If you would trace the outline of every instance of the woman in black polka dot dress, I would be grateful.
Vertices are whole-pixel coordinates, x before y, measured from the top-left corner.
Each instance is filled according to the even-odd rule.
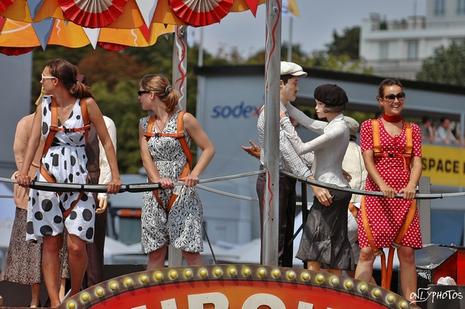
[[[160,183],[164,189],[148,192],[145,196],[142,211],[142,243],[143,251],[149,255],[148,264],[148,269],[163,267],[167,249],[169,244],[182,251],[183,256],[189,265],[201,265],[200,253],[203,249],[202,232],[202,204],[194,187],[198,182],[198,177],[208,164],[214,155],[214,147],[196,119],[191,114],[181,111],[178,105],[179,95],[177,91],[172,89],[166,77],[159,75],[146,75],[140,82],[139,99],[142,109],[153,112],[152,121],[147,117],[141,119],[139,129],[139,141],[143,165],[147,172],[149,182]],[[187,144],[192,139],[202,151],[195,166],[192,170],[187,167],[189,163],[190,151]],[[175,136],[180,130],[182,125],[186,144],[183,149],[183,139]],[[173,188],[173,182],[179,180],[185,181],[185,185]]]
[[[108,193],[116,193],[121,185],[114,149],[100,111],[86,86],[77,80],[77,67],[62,59],[55,59],[48,63],[43,71],[41,82],[45,96],[35,113],[33,126],[24,163],[17,178],[19,185],[27,186],[31,180],[28,174],[33,155],[37,148],[40,139],[46,140],[50,133],[52,101],[57,103],[58,130],[50,146],[41,159],[41,168],[45,171],[37,173],[37,180],[47,182],[52,178],[58,183],[87,183],[87,157],[85,151],[85,132],[81,104],[87,104],[89,122],[94,126],[104,147],[110,165],[113,178],[108,187]],[[27,240],[43,240],[42,269],[52,307],[59,305],[58,293],[59,287],[59,264],[58,252],[61,247],[63,231],[65,227],[68,233],[67,241],[71,279],[71,296],[79,291],[84,273],[87,266],[86,242],[92,242],[94,233],[95,201],[90,193],[69,192],[60,194],[53,192],[30,190],[27,220]]]

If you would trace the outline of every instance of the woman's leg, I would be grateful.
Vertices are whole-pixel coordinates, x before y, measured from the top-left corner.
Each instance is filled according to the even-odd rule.
[[[199,253],[194,253],[183,251],[182,250],[182,255],[186,261],[189,266],[196,266],[203,265],[203,261]]]
[[[152,269],[164,267],[164,263],[166,255],[167,250],[167,246],[163,246],[163,247],[149,253],[148,255],[148,259],[147,270],[152,270]]]
[[[66,293],[66,278],[62,278],[64,277],[60,278],[60,286],[59,295],[60,301],[63,301],[65,297]]]
[[[50,305],[52,308],[60,306],[59,294],[59,267],[60,269],[59,251],[62,245],[62,235],[57,236],[47,236],[43,238],[42,253],[42,264],[43,276],[50,300]]]
[[[31,285],[31,300],[30,307],[32,308],[36,308],[38,307],[40,302],[39,298],[40,294],[40,284],[36,283]]]
[[[360,250],[359,260],[358,261],[355,274],[355,278],[361,280],[368,282],[371,280],[373,271],[373,264],[375,256],[374,255],[373,250],[369,247],[365,247]]]
[[[415,300],[412,293],[417,292],[417,276],[415,262],[415,258],[414,249],[409,247],[402,246],[398,248],[397,252],[400,264],[400,277],[402,293],[405,298],[415,302]]]
[[[68,234],[67,242],[68,252],[68,259],[70,271],[71,283],[71,291],[70,296],[71,296],[79,292],[81,288],[82,282],[87,266],[87,261],[86,242],[78,237],[72,234]]]

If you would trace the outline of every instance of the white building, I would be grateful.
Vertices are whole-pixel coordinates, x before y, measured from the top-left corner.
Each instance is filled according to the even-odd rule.
[[[374,69],[375,75],[390,76],[409,79],[415,79],[416,73],[420,71],[423,60],[433,55],[436,48],[446,46],[455,41],[465,41],[465,0],[426,0],[426,16],[413,16],[400,20],[383,20],[379,14],[373,14],[367,19],[363,21],[360,40],[360,56]]]

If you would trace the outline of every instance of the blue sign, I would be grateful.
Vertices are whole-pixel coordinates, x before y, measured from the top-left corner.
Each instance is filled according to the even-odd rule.
[[[217,105],[213,107],[212,111],[211,118],[243,118],[258,117],[261,108],[260,106],[246,105],[244,101],[239,104],[234,106],[228,105]]]

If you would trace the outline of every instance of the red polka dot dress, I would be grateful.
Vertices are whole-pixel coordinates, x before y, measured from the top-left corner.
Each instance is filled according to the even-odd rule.
[[[398,233],[406,217],[412,201],[401,199],[395,199],[366,196],[366,206],[368,218],[375,244],[378,248],[388,247],[392,244]],[[405,188],[408,183],[410,175],[410,170],[405,169],[403,158],[398,156],[392,157],[374,157],[375,166],[386,184],[398,191]],[[380,141],[383,152],[396,153],[401,153],[405,150],[406,140],[405,125],[399,135],[393,137],[386,131],[382,120],[380,120]],[[414,218],[401,243],[401,245],[413,248],[422,248],[422,241],[419,220],[418,209]],[[373,135],[371,119],[362,123],[360,134],[360,142],[362,151],[373,149]],[[417,124],[412,124],[413,156],[421,157],[421,132]],[[359,246],[362,248],[370,246],[363,226],[361,212],[359,212],[358,221],[359,228],[358,233]],[[371,191],[380,191],[378,185],[368,176],[366,182],[366,190]]]

